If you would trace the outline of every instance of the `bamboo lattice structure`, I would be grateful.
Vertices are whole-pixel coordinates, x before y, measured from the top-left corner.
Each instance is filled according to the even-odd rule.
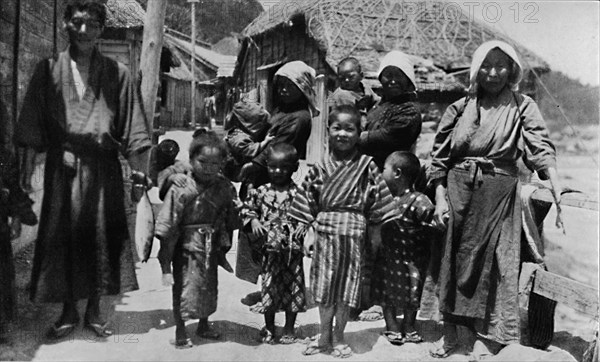
[[[376,71],[380,60],[384,53],[394,49],[401,50],[412,56],[419,83],[448,82],[448,74],[469,67],[472,54],[479,45],[486,41],[496,39],[505,41],[514,46],[527,65],[538,70],[548,70],[548,65],[543,60],[513,40],[502,35],[489,25],[474,19],[456,3],[445,1],[413,0],[300,0],[287,1],[284,0],[261,14],[244,31],[245,36],[251,37],[291,25],[290,21],[295,22],[301,20],[305,21],[307,33],[318,42],[319,46],[326,54],[326,62],[334,69],[340,60],[350,55],[359,59],[367,75]]]

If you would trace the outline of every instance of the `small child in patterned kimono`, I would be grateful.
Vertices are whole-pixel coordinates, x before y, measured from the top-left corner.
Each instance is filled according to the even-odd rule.
[[[155,235],[162,242],[158,256],[163,274],[163,284],[173,286],[173,309],[176,326],[175,347],[180,348],[193,347],[185,328],[185,320],[199,318],[196,334],[202,338],[218,339],[221,335],[209,326],[208,317],[216,311],[218,287],[217,270],[218,264],[231,272],[233,271],[224,256],[231,247],[231,239],[233,231],[238,228],[239,222],[238,210],[241,205],[232,184],[219,173],[227,155],[227,149],[224,141],[211,131],[207,131],[192,140],[189,152],[192,175],[182,188],[174,184],[170,187],[156,221]]]
[[[415,323],[430,257],[430,242],[436,227],[433,217],[434,206],[427,196],[414,190],[414,184],[421,170],[419,159],[409,151],[396,151],[386,158],[382,175],[394,197],[394,203],[399,215],[381,226],[382,249],[380,248],[376,257],[372,295],[372,299],[382,306],[387,330],[383,334],[391,344],[400,345],[406,342],[419,343],[422,339],[415,329]],[[396,316],[403,312],[403,321],[399,323]]]
[[[274,343],[275,327],[275,314],[279,311],[285,311],[286,320],[282,336],[278,341],[283,344],[290,344],[295,342],[294,326],[298,312],[305,312],[305,290],[303,264],[303,251],[301,241],[294,237],[297,222],[288,218],[288,211],[299,189],[290,177],[298,168],[298,153],[292,145],[281,143],[270,147],[267,162],[267,166],[270,182],[255,189],[250,190],[241,213],[245,226],[251,228],[255,243],[259,243],[262,254],[262,268],[261,272],[262,286],[262,309],[266,325],[261,332],[263,343]]]

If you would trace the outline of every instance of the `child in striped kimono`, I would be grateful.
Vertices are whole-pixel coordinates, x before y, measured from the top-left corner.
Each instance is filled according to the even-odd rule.
[[[335,109],[330,115],[328,128],[330,152],[329,159],[321,162],[312,167],[294,201],[290,210],[290,217],[299,221],[307,231],[307,235],[315,235],[314,241],[308,236],[304,241],[305,252],[313,258],[310,273],[310,288],[320,312],[320,338],[309,345],[303,354],[329,353],[336,357],[349,357],[354,352],[344,340],[344,330],[348,319],[350,308],[357,307],[359,301],[361,256],[367,224],[377,225],[393,216],[393,199],[376,165],[370,156],[359,154],[357,146],[359,140],[361,115],[353,106],[345,105]]]
[[[298,168],[298,154],[293,145],[280,143],[270,147],[267,165],[270,182],[255,189],[250,189],[241,213],[246,228],[250,229],[253,237],[253,242],[262,255],[262,266],[261,270],[262,290],[261,311],[264,315],[266,325],[261,332],[263,343],[275,343],[275,314],[279,311],[285,311],[286,321],[279,343],[290,344],[295,342],[294,326],[298,312],[305,312],[305,291],[302,242],[293,236],[298,222],[289,219],[288,211],[298,191],[298,187],[292,180],[291,176]]]
[[[182,188],[174,184],[169,189],[156,221],[155,235],[162,242],[158,256],[163,274],[163,284],[173,286],[173,309],[176,326],[175,347],[180,348],[190,348],[192,344],[186,332],[185,321],[193,318],[199,320],[196,334],[202,338],[219,339],[220,334],[209,326],[208,317],[216,311],[218,289],[217,268],[219,264],[229,271],[233,271],[224,256],[231,247],[231,239],[233,231],[238,228],[239,221],[238,210],[240,205],[234,186],[220,174],[220,169],[224,163],[227,153],[225,142],[212,131],[206,131],[193,140],[190,146],[189,156],[192,172]]]
[[[415,343],[423,342],[415,327],[415,323],[430,257],[430,244],[436,225],[433,219],[434,206],[427,196],[414,190],[415,181],[419,175],[421,168],[419,160],[413,153],[406,151],[396,151],[386,158],[382,175],[394,197],[394,205],[397,211],[397,216],[383,224],[381,228],[382,247],[378,251],[374,265],[372,300],[383,308],[386,330],[383,334],[391,344],[400,345],[406,342]],[[400,313],[404,315],[402,321],[398,322],[397,317]]]

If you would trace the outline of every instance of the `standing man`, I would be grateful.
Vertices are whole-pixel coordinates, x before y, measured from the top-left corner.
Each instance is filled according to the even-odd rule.
[[[63,313],[49,331],[48,337],[54,339],[65,337],[77,327],[80,318],[76,307],[79,299],[88,299],[83,325],[100,337],[108,337],[113,333],[100,311],[100,299],[102,295],[113,295],[137,289],[133,257],[130,245],[123,199],[124,193],[121,167],[118,157],[120,151],[128,160],[139,183],[144,183],[151,143],[148,128],[128,69],[123,65],[100,54],[95,44],[103,30],[106,18],[106,7],[101,3],[88,0],[70,1],[64,13],[64,24],[69,36],[70,46],[56,58],[43,60],[37,65],[29,85],[15,133],[16,144],[26,150],[22,153],[46,152],[43,200],[31,282],[31,300],[39,302],[63,302]]]

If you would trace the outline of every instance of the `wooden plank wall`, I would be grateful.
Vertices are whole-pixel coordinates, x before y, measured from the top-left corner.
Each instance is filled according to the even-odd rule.
[[[257,68],[266,65],[276,63],[284,59],[288,61],[297,60],[302,60],[316,70],[317,74],[324,74],[329,75],[330,70],[324,59],[324,55],[318,47],[317,42],[302,31],[282,27],[267,33],[254,37],[250,42],[247,52],[247,59],[240,75],[242,92],[246,93],[258,88],[258,80]]]

